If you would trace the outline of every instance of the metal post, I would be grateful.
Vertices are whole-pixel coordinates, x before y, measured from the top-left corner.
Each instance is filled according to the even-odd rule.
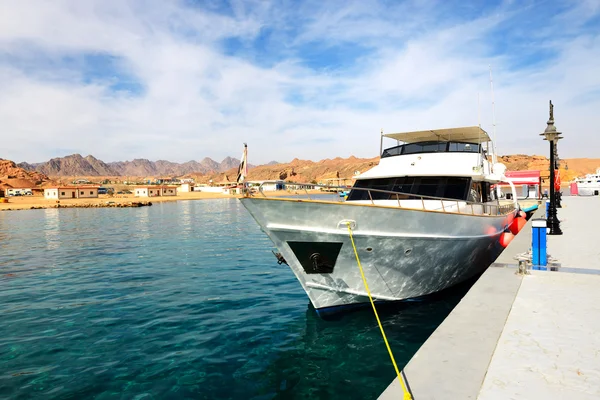
[[[554,169],[555,165],[554,160],[554,141],[550,139],[550,200],[548,220],[548,225],[550,229],[549,235],[562,235],[562,232],[560,228],[560,224],[557,217],[557,213],[555,199],[555,190],[554,186],[555,176]]]
[[[560,163],[558,156],[557,149],[557,141],[555,141],[554,144],[555,165],[555,170],[559,173],[560,173],[559,169]],[[558,208],[562,208],[561,202],[562,194],[559,186],[558,192],[555,193],[556,197],[556,207]]]
[[[532,231],[532,262],[534,270],[547,270],[547,242],[546,235],[547,221],[543,219],[535,219],[531,221]]]

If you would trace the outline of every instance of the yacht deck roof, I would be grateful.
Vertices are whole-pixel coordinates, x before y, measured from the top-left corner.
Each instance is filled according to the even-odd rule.
[[[471,127],[451,128],[419,131],[399,133],[395,133],[383,134],[383,136],[404,142],[405,143],[411,143],[429,141],[451,141],[473,143],[483,143],[491,140],[486,131],[477,126],[473,126]]]

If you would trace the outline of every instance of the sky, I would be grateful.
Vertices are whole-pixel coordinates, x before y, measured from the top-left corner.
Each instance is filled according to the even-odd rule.
[[[246,141],[251,165],[297,158],[315,160],[338,157],[375,157],[379,151],[380,133],[479,125],[495,137],[499,154],[549,154],[547,143],[538,135],[546,128],[549,100],[553,100],[556,125],[565,138],[558,143],[560,158],[600,157],[600,129],[596,117],[600,112],[600,0],[410,1],[363,1],[65,0],[0,0],[0,157],[16,161],[39,162],[72,154],[92,155],[107,162],[143,158],[181,162],[209,157],[219,161],[228,156],[239,157]],[[493,93],[490,87],[490,67],[493,75]]]

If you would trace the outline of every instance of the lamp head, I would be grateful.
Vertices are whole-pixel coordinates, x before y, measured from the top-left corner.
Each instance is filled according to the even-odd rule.
[[[554,125],[554,115],[553,110],[554,106],[550,100],[550,106],[549,119],[547,122],[547,126],[545,130],[540,136],[544,136],[545,140],[554,141],[558,141],[556,140],[562,139],[560,131],[559,133]]]

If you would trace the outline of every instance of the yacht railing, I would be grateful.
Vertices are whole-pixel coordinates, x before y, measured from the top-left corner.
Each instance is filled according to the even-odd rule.
[[[462,200],[401,192],[368,188],[350,187],[288,182],[285,186],[292,187],[300,187],[296,191],[304,191],[308,199],[312,201],[311,195],[308,191],[307,187],[324,189],[328,192],[334,191],[338,193],[353,190],[367,192],[368,200],[351,200],[350,203],[366,201],[372,205],[382,205],[407,209],[418,209],[448,213],[478,215],[505,215],[515,210],[515,204],[506,204],[502,205]],[[381,199],[373,198],[373,193],[381,193],[390,195],[388,199]],[[243,190],[244,196],[253,196],[252,189],[244,186]],[[265,194],[261,183],[258,187],[258,192],[264,197],[270,197]],[[420,207],[416,207],[415,200],[420,201]],[[347,201],[338,196],[338,201],[343,202]]]

